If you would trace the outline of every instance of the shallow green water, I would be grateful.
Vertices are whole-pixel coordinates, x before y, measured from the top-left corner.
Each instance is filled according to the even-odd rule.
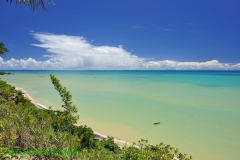
[[[86,124],[101,133],[113,136],[130,141],[135,141],[141,138],[146,138],[152,143],[164,142],[177,147],[184,152],[193,155],[194,159],[201,160],[211,160],[215,159],[222,160],[238,159],[238,151],[240,148],[239,138],[240,140],[240,72],[184,72],[162,71],[75,71],[14,71],[14,75],[1,76],[1,78],[12,84],[16,85],[23,88],[31,94],[33,98],[40,103],[58,109],[61,103],[59,97],[51,84],[49,77],[49,73],[54,73],[71,92],[73,96],[74,102],[78,107],[81,124]],[[160,125],[154,126],[153,123],[160,121]]]

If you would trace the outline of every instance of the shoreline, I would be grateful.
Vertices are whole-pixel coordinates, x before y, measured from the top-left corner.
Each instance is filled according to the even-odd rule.
[[[44,109],[48,110],[49,108],[42,104],[35,101],[29,93],[24,89],[15,85],[12,85],[16,88],[15,89],[22,92],[24,96],[25,97],[31,101],[38,109]],[[133,144],[124,140],[115,138],[113,137],[114,138],[114,142],[121,148],[126,147],[124,146],[129,146],[133,145]],[[107,139],[108,137],[108,136],[95,131],[93,131],[96,136],[97,139],[102,140]],[[137,147],[136,145],[133,146]]]
[[[40,103],[36,102],[28,92],[22,88],[14,85],[16,90],[21,91],[23,93],[24,97],[28,99],[39,109],[48,109],[46,106]]]

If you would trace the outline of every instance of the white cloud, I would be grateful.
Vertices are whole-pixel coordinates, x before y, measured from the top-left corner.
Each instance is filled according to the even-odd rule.
[[[37,44],[32,45],[38,47],[45,49],[47,54],[42,56],[47,57],[47,60],[41,61],[36,60],[32,58],[22,59],[17,59],[3,60],[0,56],[0,69],[97,69],[109,70],[117,69],[136,70],[140,69],[145,70],[160,70],[164,69],[181,70],[215,70],[219,69],[224,70],[240,70],[240,63],[236,64],[222,63],[216,60],[214,60],[203,62],[183,62],[167,60],[159,61],[146,59],[146,58],[139,57],[131,53],[120,46],[116,47],[112,46],[96,46],[87,41],[84,37],[64,35],[60,35],[44,33],[34,33],[33,36],[41,43]]]
[[[240,69],[240,64],[236,64],[220,63],[219,61],[215,60],[208,61],[204,62],[182,62],[167,60],[163,60],[165,61],[151,61],[147,62],[144,64],[146,69],[167,69],[184,70],[235,70]]]

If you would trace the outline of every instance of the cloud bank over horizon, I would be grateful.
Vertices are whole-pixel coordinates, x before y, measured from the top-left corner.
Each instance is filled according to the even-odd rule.
[[[83,37],[81,36],[60,35],[47,33],[34,33],[33,36],[35,39],[39,41],[39,44],[32,44],[33,46],[38,47],[45,49],[47,54],[42,56],[47,57],[47,60],[42,60],[42,61],[31,58],[17,59],[12,58],[8,60],[4,60],[1,56],[0,59],[0,69],[6,70],[11,69],[31,69],[35,70],[39,69],[60,70],[70,69],[83,70],[240,70],[240,63],[222,63],[217,60],[212,60],[204,62],[185,62],[169,60],[154,60],[147,58],[137,56],[126,50],[120,46],[109,46],[105,45],[101,46],[97,46],[92,44]]]

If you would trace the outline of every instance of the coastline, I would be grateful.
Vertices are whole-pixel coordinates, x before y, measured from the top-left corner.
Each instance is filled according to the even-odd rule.
[[[22,88],[17,86],[15,86],[15,89],[21,91],[23,93],[24,97],[25,97],[31,101],[38,109],[48,109],[46,106],[40,103],[36,102],[28,92]]]
[[[15,85],[14,84],[15,89],[21,91],[23,93],[24,97],[25,97],[31,101],[38,109],[49,109],[49,108],[42,104],[35,101],[29,93],[24,89]],[[134,145],[132,146],[139,147],[131,143],[121,139],[114,138],[114,142],[121,148],[126,147],[124,146],[129,146]],[[107,139],[108,137],[108,136],[95,131],[94,130],[94,134],[95,134],[97,139],[102,140]]]

